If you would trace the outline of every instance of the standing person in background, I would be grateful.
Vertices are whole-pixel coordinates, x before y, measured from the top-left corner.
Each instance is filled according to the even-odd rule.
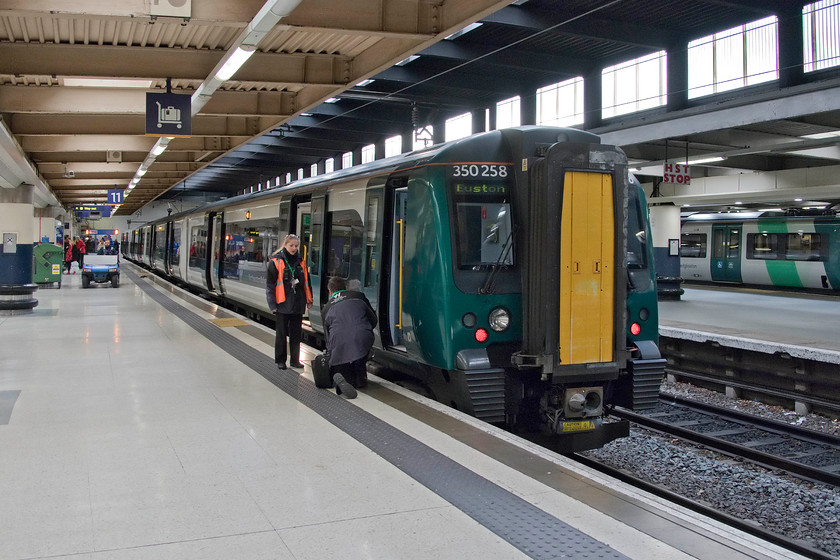
[[[65,237],[64,242],[64,256],[65,274],[70,274],[71,270],[71,266],[74,259],[73,252],[73,247],[69,237]]]
[[[339,277],[331,277],[328,284],[330,297],[322,312],[330,363],[330,368],[338,394],[343,394],[348,398],[356,397],[356,388],[367,386],[366,360],[374,342],[373,330],[377,324],[377,317],[368,300],[361,291],[348,289],[348,282]],[[359,283],[354,282],[354,288]]]
[[[80,272],[83,268],[83,264],[85,251],[85,244],[79,237],[75,237],[75,249],[73,252],[74,261],[75,259],[78,263]]]
[[[312,306],[313,300],[308,270],[299,253],[300,241],[298,235],[290,234],[285,237],[283,247],[271,255],[266,274],[266,294],[268,306],[276,316],[275,362],[280,370],[286,369],[287,349],[286,342],[288,337],[288,354],[290,359],[289,366],[296,368],[302,368],[300,361],[300,351],[303,313]]]

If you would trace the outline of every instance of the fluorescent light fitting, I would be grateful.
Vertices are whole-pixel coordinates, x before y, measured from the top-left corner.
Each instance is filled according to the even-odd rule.
[[[370,79],[366,79],[356,84],[356,87],[363,87],[368,85],[374,82],[376,80]]]
[[[448,40],[452,40],[456,38],[466,34],[473,30],[474,30],[483,25],[481,22],[475,22],[468,25],[462,29],[444,38]]]
[[[233,76],[255,51],[255,47],[244,45],[236,48],[234,52],[230,54],[227,60],[218,71],[215,76],[215,78],[221,81],[227,81]]]
[[[708,163],[722,161],[726,158],[719,156],[713,156],[713,157],[693,159],[695,160],[689,159],[687,163],[689,165],[695,165],[704,163]]]
[[[147,173],[147,169],[142,167],[138,169],[137,174],[138,177],[141,177]]]
[[[800,202],[804,200],[801,198],[795,198],[794,201],[796,202]]]
[[[305,112],[301,112],[299,116],[306,117],[312,116],[312,113]]]
[[[162,143],[159,143],[155,145],[151,151],[152,155],[158,156],[162,154],[166,149],[167,145]]]
[[[819,133],[815,134],[811,134],[802,136],[802,138],[813,139],[824,139],[836,137],[840,137],[840,131],[830,131],[828,132]]]
[[[339,99],[339,98],[334,97],[330,97],[323,102],[328,103],[335,103],[340,100]]]
[[[89,87],[112,88],[135,88],[150,89],[152,84],[152,80],[132,79],[104,79],[82,78],[62,78],[63,86],[72,87]]]
[[[397,66],[404,66],[409,63],[419,58],[419,55],[412,55],[400,61],[395,64]]]

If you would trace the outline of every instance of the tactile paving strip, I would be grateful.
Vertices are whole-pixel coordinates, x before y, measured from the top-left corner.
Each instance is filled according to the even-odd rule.
[[[363,444],[525,554],[537,560],[547,560],[563,558],[586,559],[627,559],[627,557],[520,498],[329,391],[318,389],[308,380],[291,371],[279,372],[272,358],[250,347],[227,332],[160,293],[127,268],[123,271],[150,297],[241,362]]]

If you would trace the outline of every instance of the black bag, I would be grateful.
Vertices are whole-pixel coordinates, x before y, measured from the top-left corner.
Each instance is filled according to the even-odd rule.
[[[333,381],[331,373],[330,375],[329,355],[326,351],[314,358],[311,363],[313,374],[313,376],[316,387],[324,389],[333,387]]]

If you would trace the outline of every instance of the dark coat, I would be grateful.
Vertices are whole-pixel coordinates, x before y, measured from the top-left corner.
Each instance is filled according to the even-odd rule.
[[[348,363],[367,356],[371,349],[374,341],[373,329],[377,326],[377,317],[368,300],[361,292],[346,290],[334,293],[330,298],[322,313],[327,340],[331,366]]]
[[[306,293],[304,287],[305,279],[302,260],[299,252],[294,255],[289,254],[283,249],[271,256],[282,260],[284,256],[289,265],[284,267],[284,288],[286,298],[284,302],[277,304],[275,297],[275,286],[278,276],[278,271],[273,260],[269,260],[266,277],[266,297],[269,308],[275,313],[303,315],[306,310]],[[294,286],[293,279],[297,279],[298,283]]]

